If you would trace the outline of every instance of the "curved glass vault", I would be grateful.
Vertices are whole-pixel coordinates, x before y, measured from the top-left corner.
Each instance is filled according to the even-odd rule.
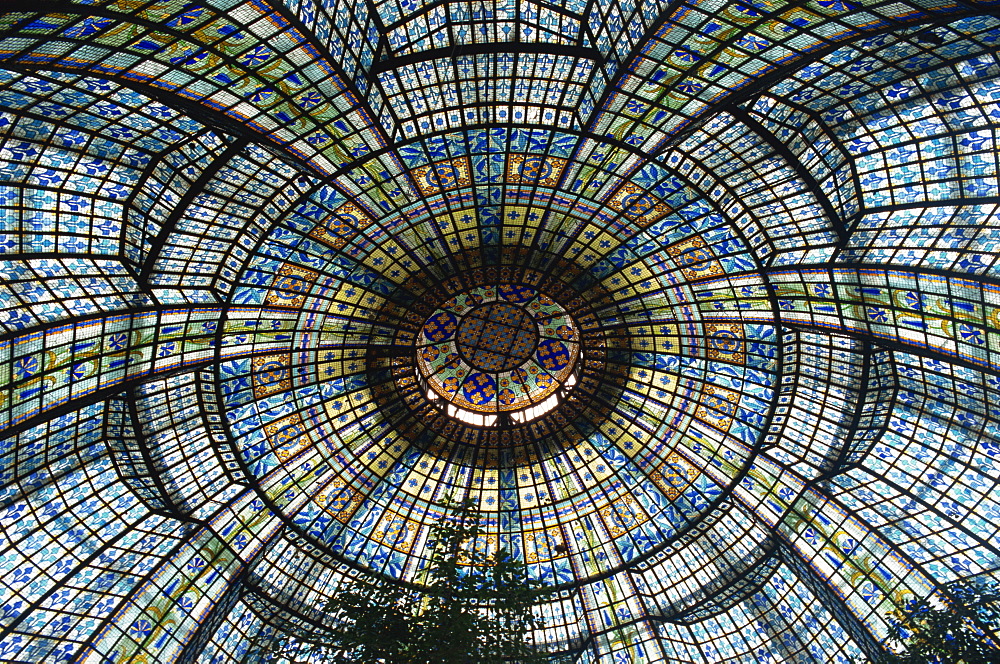
[[[314,610],[345,581],[370,574],[411,581],[427,562],[425,540],[446,496],[472,499],[485,512],[489,543],[507,548],[553,588],[539,640],[563,663],[839,662],[876,653],[887,633],[886,612],[914,598],[949,595],[949,583],[1000,570],[1000,24],[995,3],[975,0],[587,0],[108,0],[8,1],[0,15],[0,570],[0,661],[253,664],[279,635],[322,633],[325,618]]]

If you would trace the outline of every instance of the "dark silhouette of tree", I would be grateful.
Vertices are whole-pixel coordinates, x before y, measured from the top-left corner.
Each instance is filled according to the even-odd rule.
[[[874,664],[1000,664],[1000,649],[996,640],[1000,619],[1000,587],[993,581],[966,581],[952,584],[948,590],[953,600],[949,605],[940,606],[925,600],[913,602],[903,610],[898,610],[890,614],[892,632],[889,641],[902,648],[901,652],[887,654],[874,660]]]
[[[325,608],[335,626],[326,639],[311,643],[287,637],[271,651],[271,661],[334,664],[533,664],[547,661],[547,657],[532,644],[531,634],[542,625],[532,610],[543,590],[540,583],[529,579],[523,564],[513,560],[506,551],[488,552],[480,513],[470,502],[456,503],[446,499],[449,516],[432,526],[429,540],[430,560],[419,579],[420,588],[385,579],[355,581],[337,592]]]

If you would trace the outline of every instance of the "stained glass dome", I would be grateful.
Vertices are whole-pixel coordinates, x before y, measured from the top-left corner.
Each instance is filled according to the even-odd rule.
[[[428,561],[427,537],[448,496],[478,505],[489,545],[506,548],[552,591],[536,610],[546,625],[536,638],[559,664],[774,662],[848,663],[883,651],[891,611],[918,597],[949,601],[954,583],[1000,576],[1000,19],[996,3],[974,0],[647,0],[50,0],[9,0],[0,12],[0,385],[0,662],[251,664],[284,635],[316,639],[332,626],[320,607],[347,582],[375,577],[413,584]]]

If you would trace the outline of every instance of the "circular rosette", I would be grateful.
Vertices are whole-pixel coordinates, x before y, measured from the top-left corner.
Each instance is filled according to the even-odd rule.
[[[459,384],[459,378],[454,376],[443,379],[441,383],[443,393],[449,397],[453,397],[458,394]]]
[[[579,354],[579,342],[575,324],[564,308],[550,297],[527,285],[504,283],[494,286],[480,286],[445,299],[427,318],[420,329],[416,359],[420,374],[430,391],[458,408],[479,413],[522,410],[539,404],[567,381],[575,369]]]
[[[427,364],[431,364],[441,356],[441,352],[438,346],[428,346],[420,350],[420,359]]]
[[[572,327],[568,325],[564,324],[559,324],[554,330],[554,334],[559,338],[565,340],[572,340],[574,337],[574,331]]]
[[[468,406],[475,410],[496,410],[491,406],[497,401],[497,385],[495,380],[491,375],[479,372],[475,372],[467,376],[461,387],[461,393]]]
[[[549,339],[544,339],[538,345],[535,355],[536,360],[541,367],[547,371],[557,373],[563,371],[571,362],[571,357],[570,352],[565,343],[559,340]]]
[[[425,323],[421,331],[422,338],[432,343],[437,343],[448,340],[454,336],[457,330],[458,320],[454,314],[447,311],[439,311],[429,318]]]
[[[535,383],[538,390],[548,390],[555,385],[555,380],[552,375],[544,372],[539,372],[535,377]]]

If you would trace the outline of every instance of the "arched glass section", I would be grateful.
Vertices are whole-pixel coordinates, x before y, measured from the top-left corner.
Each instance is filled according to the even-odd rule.
[[[333,627],[320,608],[347,582],[373,576],[415,584],[428,562],[427,536],[449,497],[478,505],[489,546],[506,548],[552,591],[535,609],[545,622],[535,639],[560,664],[759,662],[846,663],[881,653],[889,630],[887,613],[917,598],[949,599],[955,582],[1000,576],[1000,65],[1000,20],[990,2],[826,0],[760,2],[219,0],[61,0],[0,9],[0,660],[12,662],[132,662],[254,664],[284,635],[313,639]]]

